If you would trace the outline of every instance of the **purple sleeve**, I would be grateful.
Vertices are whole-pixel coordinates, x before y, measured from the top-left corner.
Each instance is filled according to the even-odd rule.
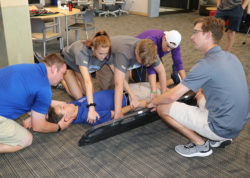
[[[180,45],[179,46],[171,51],[172,55],[173,62],[175,67],[176,67],[177,71],[182,70],[184,69],[181,56],[181,52]]]
[[[157,60],[154,64],[149,67],[147,67],[148,76],[149,75],[156,74],[157,73],[155,69],[154,68],[155,66],[156,68],[159,64],[160,66],[161,60],[157,54]]]
[[[151,67],[147,67],[148,76],[149,75],[156,74],[156,72],[153,66],[149,66]]]

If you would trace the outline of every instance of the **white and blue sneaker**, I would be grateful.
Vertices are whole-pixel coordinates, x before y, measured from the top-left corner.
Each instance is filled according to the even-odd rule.
[[[212,154],[213,152],[211,148],[210,147],[209,141],[206,141],[204,145],[199,145],[192,143],[192,142],[186,145],[179,145],[175,147],[175,151],[181,155],[185,157],[196,157],[194,156],[203,157],[208,156]]]
[[[225,139],[227,140],[220,141],[216,141],[210,140],[209,142],[211,147],[216,148],[225,148],[225,146],[230,145],[232,143],[232,139]]]

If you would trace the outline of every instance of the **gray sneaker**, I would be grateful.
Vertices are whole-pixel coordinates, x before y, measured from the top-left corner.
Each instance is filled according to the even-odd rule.
[[[232,139],[225,139],[227,140],[220,141],[216,141],[210,140],[209,142],[211,147],[216,148],[225,148],[225,146],[230,145],[232,143]]]
[[[203,157],[211,155],[213,151],[212,150],[210,147],[209,141],[206,141],[204,145],[197,145],[193,143],[192,142],[186,145],[179,145],[175,147],[175,151],[181,155],[185,157],[194,157],[196,156]]]
[[[63,85],[61,84],[63,83],[59,83],[56,87],[58,89],[63,89],[61,90],[65,89]]]

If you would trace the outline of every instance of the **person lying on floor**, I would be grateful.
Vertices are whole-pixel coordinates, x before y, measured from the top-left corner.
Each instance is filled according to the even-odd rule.
[[[114,90],[101,90],[103,91],[95,92],[93,95],[95,103],[95,104],[88,105],[86,96],[83,97],[77,100],[70,103],[64,102],[62,101],[52,100],[51,105],[48,112],[47,121],[53,123],[58,123],[61,119],[68,120],[74,119],[75,120],[71,123],[82,123],[94,126],[111,120],[114,119]],[[124,93],[122,103],[122,109],[123,115],[131,110],[131,107],[127,104],[129,104],[129,98],[127,98]],[[99,115],[100,117],[93,121],[94,120],[88,120],[88,113],[89,107],[95,107],[95,109]],[[31,121],[29,118],[23,121],[23,126],[26,128],[31,128]],[[147,104],[147,100],[141,100],[140,99],[138,108],[145,108]]]

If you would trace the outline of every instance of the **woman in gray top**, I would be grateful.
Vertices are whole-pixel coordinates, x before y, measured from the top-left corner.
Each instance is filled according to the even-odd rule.
[[[99,116],[95,109],[95,105],[93,98],[93,85],[91,79],[90,73],[94,72],[98,70],[105,64],[109,64],[108,60],[110,56],[111,50],[111,43],[109,37],[105,31],[98,31],[91,40],[83,41],[77,41],[68,46],[64,48],[61,54],[67,64],[67,73],[65,74],[63,84],[66,89],[67,93],[73,97],[74,99],[78,99],[86,95],[88,102],[89,112],[87,121],[90,123],[94,122]]]

